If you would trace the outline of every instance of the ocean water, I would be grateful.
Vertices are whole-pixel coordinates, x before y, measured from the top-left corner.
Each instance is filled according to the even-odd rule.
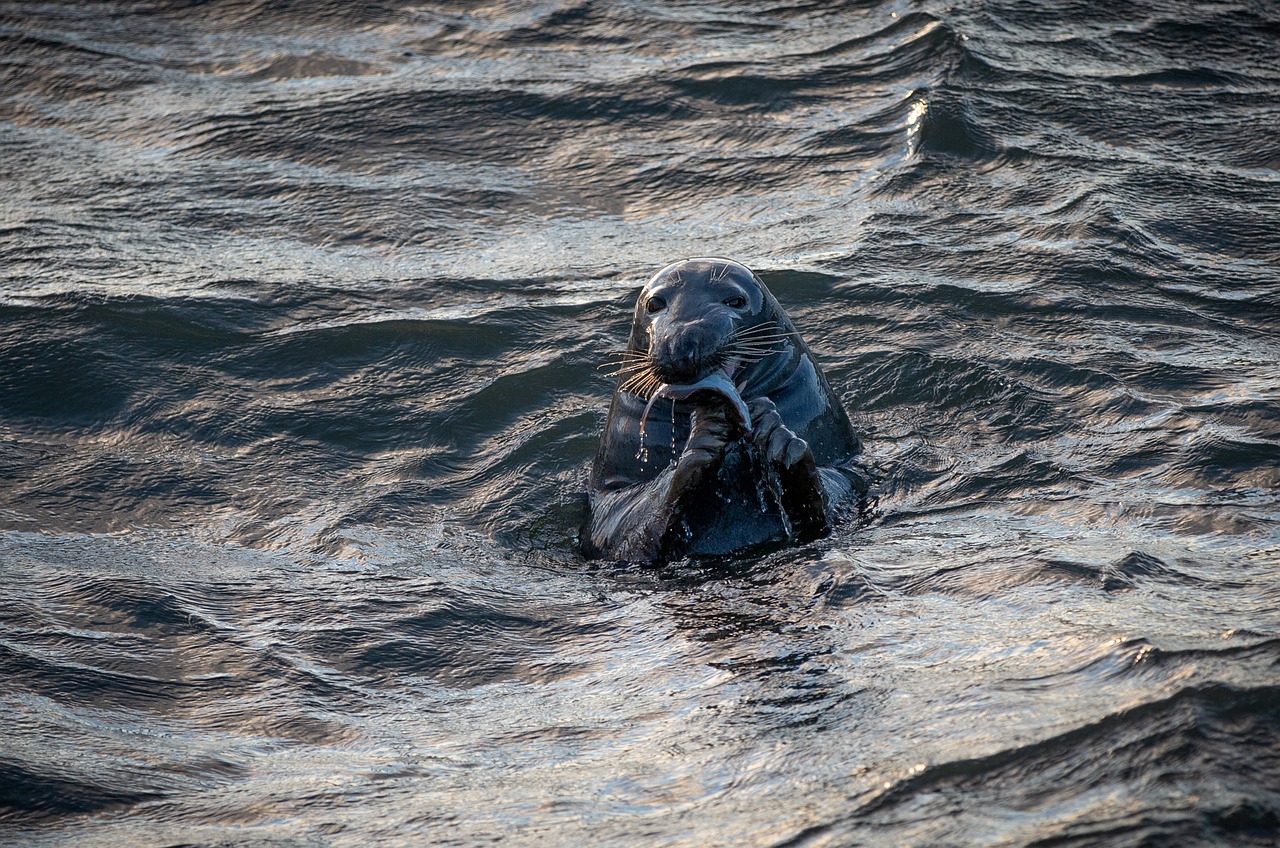
[[[1280,824],[1280,11],[1265,2],[592,2],[163,2],[0,5],[0,842],[6,845],[1198,846],[1277,844]],[[586,477],[613,384],[597,367],[623,346],[638,285],[670,260],[729,255],[757,270],[790,313],[842,397],[879,473],[875,512],[804,548],[650,569],[584,560],[575,549]]]

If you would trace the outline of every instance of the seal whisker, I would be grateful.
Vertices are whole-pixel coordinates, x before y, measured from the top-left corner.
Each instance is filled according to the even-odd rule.
[[[779,336],[755,337],[748,339],[734,339],[731,343],[745,345],[760,345],[772,343],[790,338],[790,336],[780,335]]]
[[[597,366],[598,370],[617,365],[614,371],[608,372],[606,376],[615,376],[619,374],[632,372],[644,369],[649,367],[648,361],[618,365],[615,363],[607,363]]]
[[[768,330],[779,330],[779,325],[774,321],[765,321],[750,327],[740,328],[735,331],[735,335],[747,335]]]
[[[649,374],[632,388],[628,390],[643,398],[648,399],[653,393],[661,385],[663,381],[655,375]]]
[[[791,338],[786,336],[781,336],[777,337],[772,337],[742,341],[736,340],[732,343],[737,346],[744,347],[768,347]]]
[[[647,361],[649,355],[640,353],[627,351],[625,352],[614,354],[606,358],[606,364],[613,362]]]
[[[619,390],[632,393],[647,398],[664,381],[649,367],[638,370],[627,377],[620,383]]]
[[[732,343],[734,347],[745,349],[749,349],[753,348],[760,349],[770,348],[782,341],[786,341],[789,337],[783,336],[778,337],[772,337],[749,340],[734,340]]]
[[[765,334],[761,333],[757,334],[733,337],[733,341],[752,342],[756,342],[769,339],[790,338],[792,334],[779,332],[780,333]]]
[[[793,337],[789,335],[774,335],[770,336],[759,336],[743,339],[731,339],[730,343],[743,346],[764,346],[774,344],[781,341],[792,339]]]
[[[639,381],[649,376],[650,372],[648,369],[640,369],[627,374],[622,381],[624,385],[630,383]]]
[[[762,343],[779,340],[793,338],[793,336],[783,333],[769,335],[761,334],[740,338],[736,338],[731,341],[747,344],[754,343]]]
[[[643,367],[649,364],[650,360],[648,353],[629,351],[615,352],[607,357],[604,362],[596,366],[598,371],[611,367],[628,369],[638,367]]]

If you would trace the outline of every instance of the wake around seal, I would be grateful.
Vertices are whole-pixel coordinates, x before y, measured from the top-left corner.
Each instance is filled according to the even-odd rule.
[[[727,259],[707,258],[679,261],[659,271],[643,288],[637,300],[629,342],[618,369],[619,379],[589,482],[590,517],[579,538],[585,555],[632,562],[659,562],[684,556],[725,554],[769,543],[810,540],[828,531],[840,505],[854,503],[868,488],[854,460],[862,448],[845,412],[786,314],[758,277],[741,264]]]

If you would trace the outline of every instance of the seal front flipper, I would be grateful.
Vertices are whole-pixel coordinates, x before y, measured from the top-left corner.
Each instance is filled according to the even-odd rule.
[[[709,403],[695,407],[692,415],[690,436],[677,460],[651,481],[606,489],[590,493],[591,516],[582,540],[584,551],[593,556],[607,555],[623,561],[656,561],[680,555],[687,548],[689,528],[685,517],[691,507],[712,496],[718,472],[734,429],[722,404]]]
[[[830,493],[808,443],[785,425],[773,402],[767,397],[752,399],[748,406],[754,425],[753,443],[762,467],[776,479],[776,494],[787,516],[793,534],[799,539],[812,539],[825,533],[830,529],[832,496],[843,492]]]

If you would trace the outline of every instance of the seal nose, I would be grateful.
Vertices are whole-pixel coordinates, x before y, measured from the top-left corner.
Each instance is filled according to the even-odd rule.
[[[701,376],[714,349],[713,339],[707,338],[707,328],[696,325],[678,324],[658,334],[654,341],[652,358],[656,369],[665,381],[677,383],[692,382]]]

